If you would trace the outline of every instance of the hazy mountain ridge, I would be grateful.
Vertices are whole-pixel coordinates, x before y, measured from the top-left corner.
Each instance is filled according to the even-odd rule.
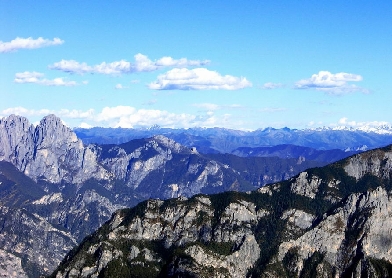
[[[392,204],[392,145],[386,148],[365,152],[321,168],[310,169],[287,181],[273,184],[250,193],[228,192],[209,196],[201,195],[190,198],[164,201],[156,200],[145,201],[132,209],[120,210],[99,230],[85,239],[81,245],[69,254],[52,277],[116,277],[125,276],[134,277],[146,275],[150,277],[368,277],[390,277],[392,273],[392,243],[390,239]]]
[[[330,163],[340,160],[360,152],[363,150],[351,151],[344,151],[339,149],[323,150],[319,150],[311,148],[293,145],[287,144],[282,145],[273,146],[265,147],[254,147],[256,148],[243,147],[235,149],[232,153],[235,155],[243,157],[250,157],[254,156],[259,157],[269,157],[292,158],[299,158],[316,161],[320,161]]]
[[[244,131],[219,128],[204,128],[174,129],[157,127],[149,129],[103,128],[97,127],[89,129],[75,128],[74,131],[83,142],[88,143],[99,143],[107,144],[114,143],[118,144],[134,139],[150,137],[157,135],[163,135],[174,140],[183,145],[190,147],[197,147],[200,152],[207,153],[219,152],[224,153],[232,153],[236,148],[247,147],[251,148],[258,147],[273,146],[287,144],[313,148],[320,150],[327,150],[336,149],[347,150],[355,150],[363,148],[371,149],[387,145],[392,142],[392,128],[388,126],[377,128],[357,129],[341,127],[337,128],[298,129],[280,128],[282,129],[268,128],[251,131]]]

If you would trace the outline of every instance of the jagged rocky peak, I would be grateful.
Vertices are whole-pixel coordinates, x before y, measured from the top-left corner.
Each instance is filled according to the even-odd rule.
[[[92,146],[84,146],[73,131],[62,123],[61,119],[53,115],[49,115],[43,118],[35,128],[26,118],[14,115],[12,115],[0,121],[0,160],[8,161],[15,165],[19,170],[34,180],[39,178],[43,178],[52,183],[59,183],[63,181],[71,183],[80,183],[90,178],[107,179],[108,175],[102,166],[97,165],[97,157]]]
[[[167,148],[171,149],[172,151],[177,152],[183,151],[188,148],[183,146],[175,141],[163,135],[157,135],[152,138]]]
[[[39,145],[44,148],[44,147],[48,148],[52,146],[58,146],[66,144],[74,143],[83,144],[77,137],[75,133],[68,127],[63,124],[60,118],[52,114],[51,115],[45,116],[40,122],[35,129],[35,142]]]
[[[31,135],[34,129],[33,125],[30,124],[27,118],[15,115],[11,115],[7,117],[0,120],[0,160],[11,160],[13,156],[14,156],[18,146],[22,144],[28,148],[33,144],[33,141]]]
[[[7,130],[12,130],[20,134],[20,132],[24,133],[28,131],[32,126],[29,122],[27,118],[13,114],[12,114],[7,117],[0,119],[0,125],[6,129]]]

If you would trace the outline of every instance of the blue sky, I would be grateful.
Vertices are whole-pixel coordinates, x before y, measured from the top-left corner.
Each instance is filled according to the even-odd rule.
[[[68,126],[148,127],[156,124],[165,127],[220,127],[250,130],[268,127],[312,128],[325,126],[332,127],[343,125],[354,127],[373,126],[392,123],[391,95],[392,88],[392,1],[386,1],[119,1],[16,1],[0,2],[0,72],[0,116],[4,117],[12,113],[22,115],[36,122],[49,113],[58,114]]]

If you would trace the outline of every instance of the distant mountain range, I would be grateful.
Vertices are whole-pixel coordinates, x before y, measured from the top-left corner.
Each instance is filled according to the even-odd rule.
[[[269,128],[257,130],[249,132],[219,128],[203,128],[175,129],[155,127],[150,129],[101,128],[97,127],[89,129],[75,128],[74,131],[81,140],[86,143],[113,144],[120,144],[135,139],[146,138],[158,135],[163,135],[187,147],[196,147],[201,153],[212,153],[216,152],[225,153],[233,153],[236,149],[245,147],[250,148],[254,148],[287,144],[312,148],[319,150],[327,150],[336,149],[354,151],[371,149],[381,147],[392,143],[392,127],[386,126],[377,129],[371,128],[355,129],[342,127],[333,129],[329,128],[307,129],[302,130],[285,128],[279,129]]]

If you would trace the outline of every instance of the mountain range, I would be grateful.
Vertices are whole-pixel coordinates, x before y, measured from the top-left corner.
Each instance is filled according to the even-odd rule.
[[[76,128],[73,130],[84,143],[115,144],[124,143],[134,139],[146,138],[158,135],[163,135],[187,147],[196,147],[201,153],[234,153],[237,148],[254,148],[281,145],[292,145],[312,148],[319,150],[326,150],[337,149],[351,151],[361,151],[386,146],[392,142],[392,127],[386,126],[377,128],[357,129],[343,127],[335,128],[300,129],[280,128],[282,129],[268,128],[251,131],[245,131],[220,128],[199,128],[179,129],[163,128],[156,126],[148,129],[126,128],[106,128],[96,127],[88,129]]]
[[[0,277],[37,277],[50,274],[67,254],[54,277],[120,277],[126,274],[131,277],[147,276],[202,277],[218,276],[240,277],[246,275],[258,277],[266,273],[276,277],[307,276],[303,266],[309,264],[303,251],[289,251],[289,267],[275,252],[286,240],[298,240],[307,233],[319,229],[323,219],[342,206],[347,206],[347,199],[354,194],[370,194],[375,189],[389,192],[391,156],[390,147],[355,155],[330,165],[324,165],[356,153],[336,149],[320,150],[307,147],[290,145],[239,147],[232,153],[202,152],[196,147],[185,146],[163,135],[136,139],[120,144],[86,144],[56,116],[50,114],[34,127],[25,117],[11,115],[0,121]],[[352,229],[355,222],[368,219],[356,220],[354,215],[343,215],[340,232],[344,231],[343,242],[333,244],[344,248]],[[352,273],[346,269],[352,257],[348,256],[345,264],[329,258],[325,262],[325,273],[333,269],[335,274]],[[388,260],[373,255],[363,262],[384,272],[389,270]],[[269,266],[275,262],[279,265],[271,270]],[[311,251],[318,249],[309,242]],[[358,238],[353,237],[350,244],[354,244]],[[317,262],[322,259],[316,253]],[[238,257],[243,264],[238,266]],[[204,261],[212,262],[206,266]]]
[[[0,120],[0,204],[3,222],[0,234],[0,262],[7,275],[15,265],[13,272],[33,277],[37,277],[53,270],[65,254],[111,217],[112,213],[121,208],[132,207],[144,200],[151,198],[166,199],[176,197],[190,197],[196,194],[211,194],[230,190],[241,191],[249,191],[254,190],[268,183],[280,181],[291,177],[310,167],[321,166],[329,163],[320,156],[314,156],[315,160],[308,159],[312,151],[301,149],[289,157],[241,157],[231,154],[209,153],[200,153],[197,148],[186,147],[162,135],[132,140],[121,144],[84,144],[71,129],[65,126],[57,116],[50,115],[42,119],[38,125],[34,126],[24,117],[12,115]],[[327,158],[330,151],[321,151]],[[345,157],[351,153],[340,151]]]
[[[286,181],[272,184],[249,193],[229,192],[212,195],[199,194],[190,198],[145,201],[130,209],[119,210],[98,230],[84,239],[82,243],[68,254],[51,277],[262,277],[392,277],[392,242],[391,237],[392,215],[392,145],[385,148],[362,153],[321,168],[309,169]]]

